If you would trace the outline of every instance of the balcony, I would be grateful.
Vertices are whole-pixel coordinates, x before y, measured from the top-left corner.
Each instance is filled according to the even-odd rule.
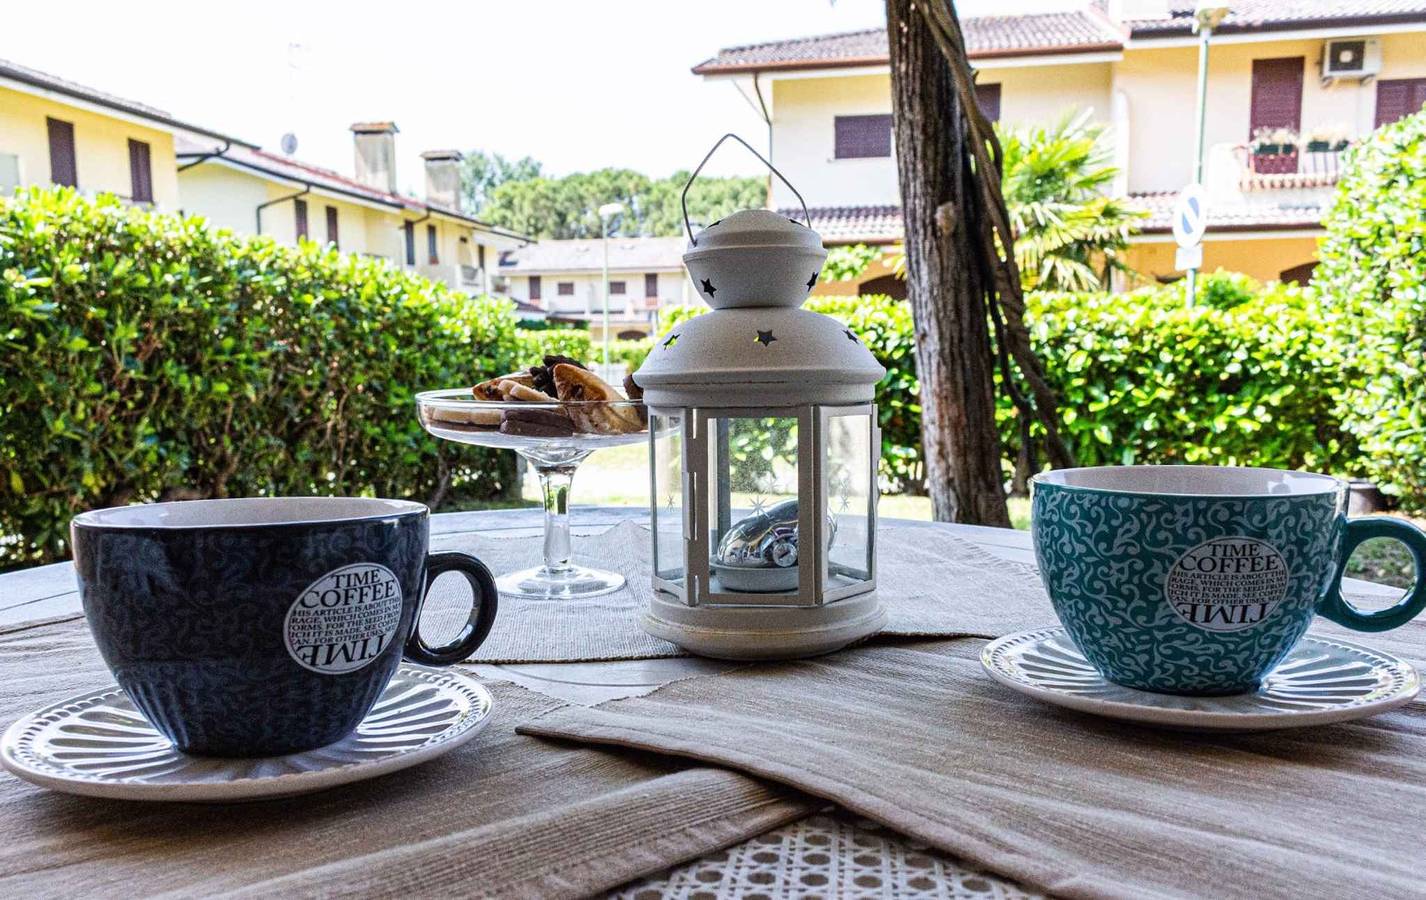
[[[1332,145],[1314,142],[1303,145],[1256,145],[1242,144],[1234,146],[1233,153],[1239,172],[1239,188],[1244,192],[1329,187],[1337,182],[1345,153],[1350,146],[1348,142],[1342,141]]]
[[[452,289],[468,293],[482,293],[486,288],[483,270],[478,267],[460,264],[419,264],[413,268],[418,275],[443,284]]]

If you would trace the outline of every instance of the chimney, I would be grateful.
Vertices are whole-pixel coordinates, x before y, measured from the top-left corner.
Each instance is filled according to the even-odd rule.
[[[428,202],[461,211],[461,197],[460,182],[462,154],[455,150],[431,150],[420,154],[425,162],[426,184],[426,198]]]
[[[369,187],[389,193],[396,193],[397,178],[394,139],[398,130],[394,122],[370,122],[353,124],[350,129],[354,136],[355,162],[356,179]]]

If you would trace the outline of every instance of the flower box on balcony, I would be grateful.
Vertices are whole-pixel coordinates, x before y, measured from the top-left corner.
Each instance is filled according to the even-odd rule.
[[[1267,147],[1259,149],[1255,149],[1250,158],[1252,171],[1257,174],[1291,174],[1298,172],[1298,152],[1294,146],[1280,152],[1265,152]]]

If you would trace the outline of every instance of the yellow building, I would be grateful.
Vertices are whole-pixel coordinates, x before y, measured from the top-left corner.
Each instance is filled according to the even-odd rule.
[[[342,250],[377,257],[469,294],[494,292],[500,254],[530,242],[525,236],[492,226],[463,213],[459,187],[461,154],[450,149],[423,153],[426,169],[426,197],[420,200],[397,193],[394,143],[398,128],[391,122],[353,124],[355,176],[349,176],[254,147],[180,138],[177,151],[179,191],[186,211],[204,216],[213,224],[243,234],[263,234],[291,244],[301,237],[333,244]]]
[[[175,156],[175,134],[184,133],[248,148],[255,146],[204,128],[177,121],[161,110],[110,95],[0,59],[0,195],[10,194],[18,187],[61,183],[90,195],[110,193],[128,201],[176,211],[180,205]]]
[[[426,197],[420,200],[396,192],[395,124],[382,122],[353,125],[355,176],[348,176],[261,149],[258,145],[175,119],[163,111],[0,60],[0,196],[29,185],[62,184],[92,195],[103,193],[168,211],[202,215],[212,224],[242,234],[264,234],[289,244],[301,238],[334,244],[342,250],[378,257],[469,294],[494,291],[500,254],[528,244],[527,237],[485,224],[461,210],[459,152],[444,149],[425,153]]]
[[[1426,4],[1348,0],[1332,5],[1266,0],[1232,4],[1232,10],[1211,39],[1204,181],[1209,210],[1203,267],[1235,269],[1262,279],[1306,280],[1311,275],[1323,213],[1337,178],[1343,144],[1421,107],[1426,100]],[[1049,124],[1072,109],[1085,109],[1107,127],[1120,175],[1114,190],[1148,211],[1150,217],[1134,240],[1128,262],[1147,280],[1177,278],[1169,219],[1175,193],[1192,179],[1198,38],[1192,31],[1194,5],[1180,0],[1102,0],[1079,9],[1054,13],[967,18],[962,21],[983,111],[1006,125]],[[900,240],[899,196],[890,121],[891,108],[886,33],[872,30],[731,48],[694,68],[694,73],[734,84],[767,121],[773,162],[796,183],[828,243],[892,244]],[[861,283],[823,286],[833,291],[894,287],[884,265],[866,272]],[[1293,134],[1295,150],[1269,154],[1268,140],[1252,140],[1268,132]],[[788,189],[775,182],[772,204],[791,215],[801,213]]]

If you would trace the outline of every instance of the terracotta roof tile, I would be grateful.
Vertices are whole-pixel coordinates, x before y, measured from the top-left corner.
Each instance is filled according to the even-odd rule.
[[[587,271],[598,272],[603,266],[603,242],[599,239],[578,239],[574,240],[544,240],[501,255],[500,270],[502,274]],[[609,262],[612,271],[681,269],[686,242],[683,237],[661,237],[657,238],[611,238],[609,242]]]
[[[1234,0],[1230,4],[1230,14],[1219,27],[1218,32],[1274,30],[1363,22],[1426,21],[1426,3],[1421,0]],[[1191,33],[1195,4],[1171,0],[1168,18],[1138,19],[1129,21],[1134,38],[1164,37]]]
[[[1209,234],[1238,231],[1318,228],[1330,196],[1325,193],[1321,199],[1295,197],[1279,199],[1263,195],[1250,195],[1240,203],[1230,206],[1209,206]],[[810,209],[812,224],[828,246],[860,243],[879,244],[899,242],[903,234],[903,225],[899,206],[871,206],[822,207]],[[1149,213],[1140,230],[1148,235],[1169,233],[1175,193],[1156,193],[1130,196],[1131,203]],[[801,218],[801,208],[788,208],[778,212],[789,217]]]
[[[1117,49],[1122,37],[1100,16],[1082,10],[1032,15],[969,17],[961,20],[971,58],[1097,49]],[[888,58],[887,35],[883,28],[763,43],[723,49],[719,54],[694,68],[696,74],[710,74],[766,68],[783,68],[884,64]]]
[[[962,18],[970,58],[1059,53],[1090,52],[1121,48],[1127,32],[1137,41],[1191,34],[1194,4],[1170,0],[1168,17],[1128,20],[1123,29],[1108,19],[1101,4],[1088,4],[1084,10],[1050,13]],[[791,69],[886,64],[888,55],[885,29],[878,29],[799,38],[726,48],[694,68],[696,74],[724,74],[766,69]],[[1321,26],[1401,22],[1426,22],[1426,0],[1235,0],[1220,32],[1267,30]]]

